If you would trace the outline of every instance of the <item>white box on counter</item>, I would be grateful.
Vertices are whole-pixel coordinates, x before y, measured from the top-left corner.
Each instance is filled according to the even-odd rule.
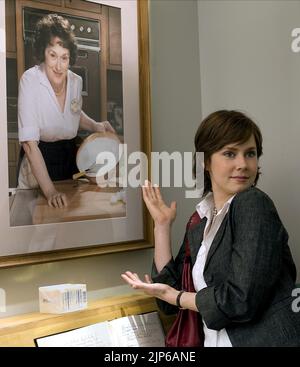
[[[41,313],[52,313],[57,314],[71,312],[81,310],[87,308],[87,295],[86,284],[61,284],[57,285],[39,287],[39,305]]]

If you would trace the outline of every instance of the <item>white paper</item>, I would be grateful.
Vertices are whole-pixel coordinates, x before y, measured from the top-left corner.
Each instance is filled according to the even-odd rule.
[[[113,347],[112,341],[110,338],[110,332],[108,328],[108,322],[102,322],[85,327],[81,328],[71,331],[42,338],[37,339],[37,343],[38,347]]]
[[[147,313],[147,314],[124,317],[110,321],[106,321],[59,334],[36,339],[38,347],[165,347],[165,335],[157,312]]]
[[[165,338],[161,323],[159,318],[157,312],[153,312],[145,314],[129,316],[124,318],[116,319],[110,322],[110,327],[112,331],[112,335],[115,336],[115,341],[114,339],[115,346],[126,347],[165,347]]]

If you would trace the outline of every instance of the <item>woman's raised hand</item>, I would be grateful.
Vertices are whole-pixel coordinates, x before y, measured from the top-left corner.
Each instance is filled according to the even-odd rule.
[[[146,205],[156,225],[170,225],[174,220],[176,216],[176,202],[173,201],[169,208],[163,200],[158,186],[152,186],[151,182],[146,180],[144,186],[142,186],[143,198]]]

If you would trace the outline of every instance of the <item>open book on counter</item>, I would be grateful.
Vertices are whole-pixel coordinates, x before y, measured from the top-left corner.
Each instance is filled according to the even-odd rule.
[[[147,314],[134,315],[94,324],[84,327],[57,334],[35,339],[35,342],[38,347],[165,347],[165,336],[159,316],[157,312],[145,313]]]

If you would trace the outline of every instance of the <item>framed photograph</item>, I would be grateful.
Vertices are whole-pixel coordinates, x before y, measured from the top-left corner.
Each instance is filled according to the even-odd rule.
[[[2,236],[0,244],[0,268],[14,266],[141,249],[152,247],[152,222],[143,204],[140,187],[132,186],[124,179],[130,169],[127,158],[131,153],[142,152],[150,158],[151,144],[148,18],[148,0],[6,0],[0,2],[0,84],[7,87],[0,90],[0,136],[2,151],[0,158],[0,229]],[[59,193],[62,205],[55,205],[49,201],[33,156],[35,148],[39,153],[55,193]],[[101,150],[112,153],[116,159],[108,174],[115,184],[103,185],[98,183],[107,182],[107,175],[99,175],[102,166],[98,154]],[[59,27],[67,25],[69,34],[53,32],[53,21]],[[45,26],[51,28],[49,40],[43,36]],[[77,50],[73,57],[73,42]]]

